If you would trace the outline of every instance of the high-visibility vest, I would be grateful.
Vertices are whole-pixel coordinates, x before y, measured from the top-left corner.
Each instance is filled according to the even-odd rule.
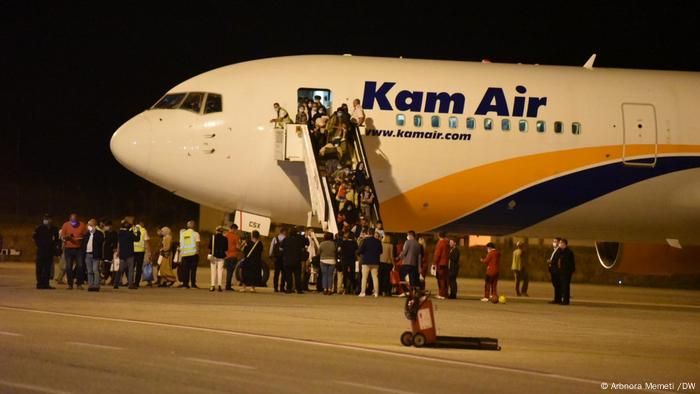
[[[181,257],[193,256],[197,254],[197,247],[195,239],[195,234],[197,234],[195,231],[191,229],[185,230],[180,230],[180,253]]]
[[[143,252],[145,252],[145,229],[140,227],[141,226],[135,226],[134,228],[134,232],[135,234],[140,233],[140,237],[139,241],[135,242],[134,243],[134,252],[138,253]]]

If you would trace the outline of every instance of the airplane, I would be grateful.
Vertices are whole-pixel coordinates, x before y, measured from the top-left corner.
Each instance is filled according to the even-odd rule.
[[[620,251],[614,246],[624,242],[667,244],[677,247],[700,244],[700,115],[700,73],[688,72],[594,68],[594,56],[582,67],[509,64],[330,55],[305,55],[254,60],[226,66],[198,75],[170,89],[156,104],[126,122],[112,136],[110,146],[114,157],[130,171],[184,198],[228,212],[249,212],[283,223],[308,225],[314,220],[337,232],[327,179],[318,170],[322,160],[309,141],[306,125],[274,123],[273,103],[278,103],[294,118],[300,98],[319,96],[330,112],[345,102],[352,112],[354,99],[360,99],[366,118],[364,127],[356,129],[355,156],[366,165],[377,197],[376,214],[389,232],[445,230],[452,233],[544,237],[565,233],[570,238],[600,240],[599,255],[612,267]]]

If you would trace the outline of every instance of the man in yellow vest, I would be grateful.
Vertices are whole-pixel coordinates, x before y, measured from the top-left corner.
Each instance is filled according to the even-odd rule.
[[[276,117],[270,120],[270,122],[274,123],[274,128],[279,129],[285,129],[286,125],[292,123],[292,120],[287,111],[278,104],[280,103],[274,103],[273,106],[274,112],[275,110]]]
[[[187,229],[180,230],[180,244],[181,268],[183,271],[183,283],[178,287],[185,288],[199,288],[196,284],[196,274],[198,262],[199,252],[200,237],[199,233],[194,230],[195,226],[195,220],[191,220],[187,222]]]
[[[135,235],[140,236],[138,241],[134,243],[134,253],[135,275],[134,285],[139,288],[142,276],[143,266],[145,260],[146,252],[150,251],[149,244],[149,237],[143,221],[141,220],[132,228]],[[153,286],[152,285],[149,281],[149,286]]]

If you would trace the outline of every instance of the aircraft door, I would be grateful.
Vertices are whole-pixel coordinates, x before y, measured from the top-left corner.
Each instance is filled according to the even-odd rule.
[[[321,104],[325,107],[328,112],[327,115],[329,116],[333,113],[332,106],[331,92],[329,89],[321,88],[299,88],[297,92],[298,101],[300,102],[305,99],[313,100],[317,97],[320,98]],[[293,112],[296,113],[296,107]]]
[[[652,104],[644,103],[622,103],[623,127],[623,164],[631,166],[654,167],[656,163],[658,150],[656,115],[655,108]]]

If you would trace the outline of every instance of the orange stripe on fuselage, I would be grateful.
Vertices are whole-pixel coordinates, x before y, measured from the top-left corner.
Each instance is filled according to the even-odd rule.
[[[381,203],[381,215],[386,228],[390,231],[405,231],[409,229],[420,231],[428,231],[453,221],[529,185],[536,184],[559,174],[568,173],[580,168],[622,159],[622,145],[617,145],[599,147],[583,148],[530,155],[496,162],[468,169],[431,181]],[[658,145],[658,154],[700,154],[700,145]],[[626,158],[653,154],[655,145],[627,145],[626,150]]]

